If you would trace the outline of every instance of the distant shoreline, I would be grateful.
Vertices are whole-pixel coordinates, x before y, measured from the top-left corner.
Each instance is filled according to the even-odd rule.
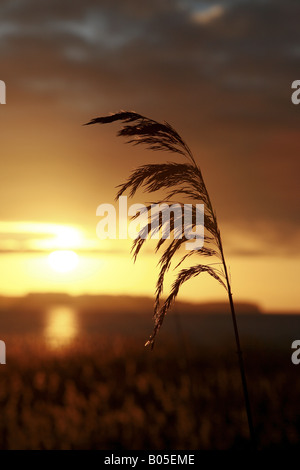
[[[8,310],[20,307],[25,310],[34,309],[47,308],[54,305],[68,305],[80,310],[86,310],[99,312],[99,308],[107,312],[132,313],[141,313],[141,308],[143,313],[153,312],[154,297],[125,295],[111,295],[107,294],[92,295],[91,294],[74,296],[68,294],[52,292],[54,293],[30,293],[24,296],[15,297],[9,296],[0,296],[0,310]],[[230,314],[229,308],[227,302],[198,302],[200,303],[182,301],[178,300],[174,305],[172,312],[181,312],[197,314]],[[300,311],[287,311],[283,312],[271,311],[263,311],[256,303],[244,301],[243,302],[235,301],[236,310],[239,315],[250,314],[255,315],[268,314],[278,315],[282,314],[287,315],[299,315]]]

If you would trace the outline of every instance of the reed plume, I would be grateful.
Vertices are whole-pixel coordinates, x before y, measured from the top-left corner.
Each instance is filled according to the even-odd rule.
[[[168,122],[160,123],[132,111],[122,111],[110,115],[93,119],[85,125],[111,123],[120,120],[123,124],[117,135],[126,138],[126,142],[135,145],[145,145],[148,149],[156,151],[166,151],[184,158],[186,162],[182,163],[175,161],[157,164],[145,164],[133,170],[126,182],[118,186],[117,199],[127,191],[132,198],[138,189],[142,189],[149,194],[159,190],[165,190],[166,195],[164,199],[154,202],[165,207],[153,222],[151,211],[152,203],[146,206],[145,210],[148,216],[148,222],[140,231],[133,243],[132,250],[135,261],[147,238],[158,238],[155,252],[163,250],[159,262],[159,273],[156,285],[156,292],[154,308],[154,330],[146,344],[153,347],[156,336],[163,322],[166,315],[176,298],[182,285],[190,279],[202,273],[206,273],[218,281],[227,291],[231,312],[236,342],[250,435],[254,447],[255,445],[254,431],[246,378],[229,276],[224,254],[220,231],[218,225],[216,215],[200,169],[196,162],[190,149],[174,128]],[[205,209],[204,222],[205,234],[204,239],[206,244],[200,249],[193,249],[183,256],[174,268],[177,276],[166,299],[161,303],[165,277],[170,268],[175,255],[179,254],[180,249],[189,239],[186,232],[179,234],[175,232],[178,226],[183,227],[184,223],[176,224],[177,217],[184,217],[183,211],[180,215],[170,212],[170,206],[175,203],[183,208],[183,202],[173,199],[178,196],[203,202]],[[179,269],[182,263],[192,256],[204,258],[218,257],[218,263],[198,263],[187,268]],[[197,224],[196,209],[191,204],[190,231],[194,230]],[[166,229],[173,235],[173,240],[166,244]],[[165,223],[164,212],[170,215],[169,223]]]

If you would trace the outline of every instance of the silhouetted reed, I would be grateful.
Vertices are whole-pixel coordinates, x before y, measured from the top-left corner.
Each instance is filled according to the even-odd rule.
[[[103,124],[121,121],[125,124],[117,134],[126,138],[128,143],[135,145],[143,144],[149,149],[157,151],[167,151],[185,158],[185,163],[172,162],[142,165],[134,170],[124,184],[120,184],[116,199],[129,190],[129,196],[133,197],[138,189],[142,188],[149,193],[164,189],[167,197],[154,203],[159,204],[165,204],[165,209],[157,216],[156,225],[151,218],[152,203],[147,206],[148,222],[140,231],[133,243],[132,251],[135,260],[147,237],[155,235],[159,231],[160,235],[156,247],[156,252],[165,247],[159,262],[160,270],[156,286],[156,295],[154,309],[154,330],[146,344],[153,346],[156,335],[162,324],[167,313],[177,296],[182,285],[190,279],[202,273],[206,273],[218,281],[227,291],[231,312],[235,336],[249,428],[252,443],[255,447],[255,439],[250,404],[243,360],[228,270],[225,259],[221,237],[216,215],[200,169],[197,164],[190,149],[181,137],[171,125],[166,122],[160,123],[132,111],[122,111],[110,115],[93,119],[85,125]],[[178,226],[184,227],[184,223],[176,224],[176,217],[184,217],[184,211],[180,215],[170,212],[170,206],[175,203],[183,207],[182,201],[174,200],[175,195],[203,202],[205,209],[204,221],[205,233],[205,246],[191,250],[181,258],[180,262],[175,266],[175,271],[185,261],[193,255],[208,258],[214,257],[218,258],[218,262],[213,264],[196,264],[186,268],[180,269],[169,294],[161,306],[161,296],[163,292],[165,276],[169,270],[174,257],[188,239],[184,230],[181,234],[181,239],[175,232]],[[191,224],[189,230],[193,231],[197,225],[196,208],[192,205]],[[173,232],[174,239],[167,244],[167,239],[164,235],[166,230]],[[164,222],[164,210],[172,215],[168,227]]]

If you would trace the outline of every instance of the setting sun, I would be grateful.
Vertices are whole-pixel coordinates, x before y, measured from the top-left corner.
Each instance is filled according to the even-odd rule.
[[[54,271],[58,272],[63,273],[71,271],[75,269],[78,263],[78,255],[74,251],[66,250],[57,250],[49,254],[48,259],[49,264]]]

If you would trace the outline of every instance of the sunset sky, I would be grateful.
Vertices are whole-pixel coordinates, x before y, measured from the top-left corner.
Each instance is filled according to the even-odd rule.
[[[143,163],[164,161],[180,157],[149,152],[141,147],[132,148],[115,136],[119,125],[82,127],[90,119],[123,109],[133,110],[157,120],[170,122],[188,143],[203,173],[217,213],[231,275],[234,299],[258,303],[266,311],[300,311],[300,235],[299,184],[300,162],[300,107],[291,103],[291,83],[300,78],[300,3],[293,0],[254,0],[196,1],[190,0],[114,1],[2,0],[0,7],[0,80],[4,80],[7,88],[6,105],[0,105],[1,145],[0,172],[0,268],[1,272],[0,295],[23,295],[29,292],[106,293],[113,294],[154,295],[157,258],[147,246],[134,266],[130,254],[130,240],[99,240],[96,235],[96,209],[100,203],[113,203],[117,185],[124,181],[134,167]],[[196,278],[182,289],[181,298],[192,301],[227,300],[222,287],[204,276]],[[73,250],[79,256],[69,272],[62,272],[48,255],[57,250]],[[134,202],[147,202],[150,198],[140,192]]]

